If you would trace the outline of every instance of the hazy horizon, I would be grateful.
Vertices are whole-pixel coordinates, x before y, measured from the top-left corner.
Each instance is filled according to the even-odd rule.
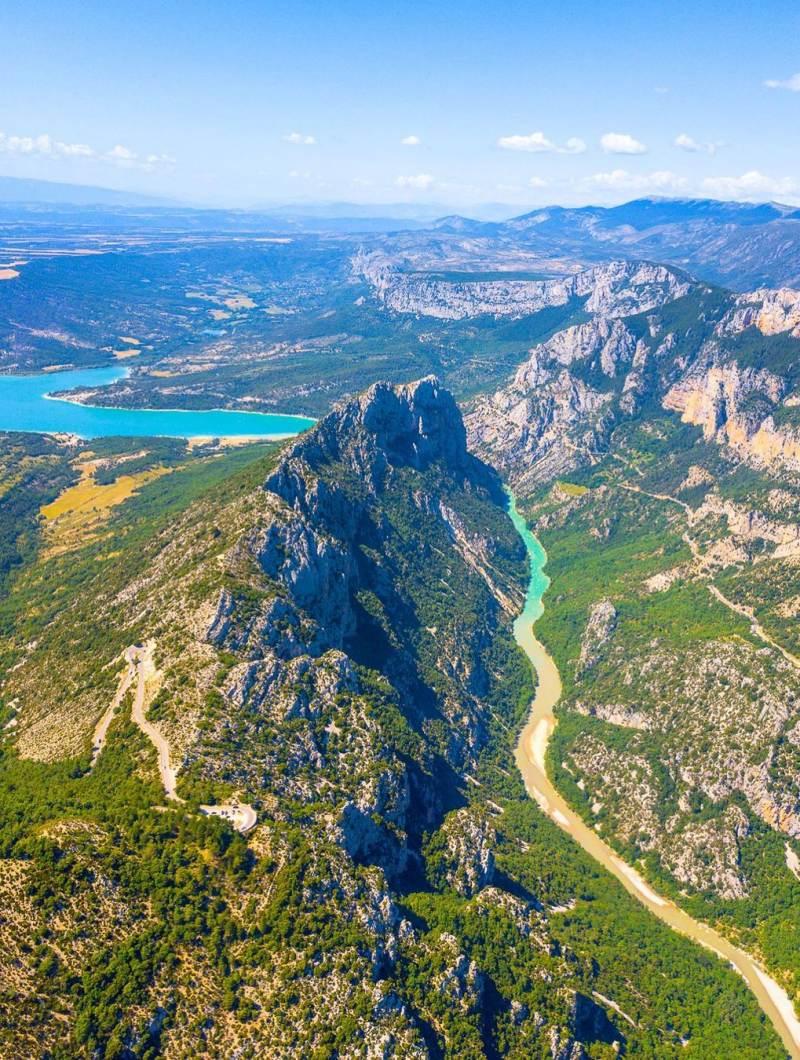
[[[757,8],[680,0],[667,11],[654,0],[602,9],[581,0],[568,11],[509,2],[502,17],[476,3],[396,10],[349,0],[323,12],[304,0],[293,4],[244,1],[224,20],[214,0],[198,0],[188,20],[181,8],[146,0],[134,10],[111,9],[95,0],[42,0],[35,24],[23,7],[4,5],[0,25],[7,42],[5,89],[0,108],[0,172],[10,176],[86,184],[229,207],[297,201],[444,202],[452,207],[501,201],[515,206],[611,204],[649,194],[800,203],[800,180],[789,130],[796,126],[800,87],[795,41],[800,24],[797,6],[777,0],[767,20]]]
[[[591,201],[579,205],[555,201],[538,203],[485,202],[453,203],[420,200],[415,202],[391,200],[371,202],[357,199],[340,199],[306,198],[265,200],[246,204],[231,204],[207,202],[153,195],[145,191],[101,185],[77,184],[73,182],[12,177],[0,173],[0,202],[60,206],[104,206],[123,208],[177,209],[239,212],[243,213],[286,214],[297,213],[308,218],[330,219],[356,217],[399,220],[420,223],[455,215],[478,221],[502,221],[540,210],[557,209],[608,209],[638,201],[688,202],[693,201],[729,203],[741,205],[770,205],[791,210],[793,204],[775,199],[744,200],[682,195],[649,195],[627,196],[614,203]],[[81,194],[74,199],[38,190],[47,187],[73,189]],[[19,182],[19,194],[8,195],[9,182]],[[29,195],[20,192],[27,186],[37,189]],[[93,191],[102,195],[96,201],[90,197]]]

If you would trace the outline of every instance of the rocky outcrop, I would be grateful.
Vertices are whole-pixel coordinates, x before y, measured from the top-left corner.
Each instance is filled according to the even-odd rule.
[[[506,471],[516,485],[550,480],[589,460],[603,447],[619,413],[612,390],[602,388],[601,380],[624,376],[637,359],[640,365],[645,360],[642,346],[620,320],[598,319],[566,329],[532,350],[529,359],[518,370],[510,384],[487,398],[479,399],[466,418],[470,442],[475,451]]]
[[[592,606],[581,644],[581,649],[576,671],[578,677],[593,667],[601,657],[603,650],[613,635],[617,622],[617,611],[610,599],[605,599]]]
[[[458,940],[452,935],[446,933],[441,936],[442,944],[452,952],[451,963],[441,972],[435,985],[440,995],[454,1003],[464,1012],[477,1011],[480,1007],[486,986],[486,980],[475,961],[470,960],[463,952],[459,952]]]
[[[796,426],[776,423],[776,418],[782,403],[788,407],[796,404],[795,395],[788,395],[791,384],[785,369],[756,368],[750,365],[741,366],[732,354],[712,342],[702,352],[702,357],[664,394],[662,402],[665,408],[680,413],[683,421],[701,427],[705,438],[726,446],[737,456],[756,466],[767,467],[777,464],[794,471],[800,470],[800,429]],[[724,326],[729,330],[738,325],[732,319]]]
[[[784,396],[785,384],[781,377],[766,369],[742,368],[737,362],[716,363],[715,351],[710,349],[702,361],[693,366],[663,397],[663,407],[682,413],[682,421],[703,427],[704,438],[729,442],[733,446],[746,444],[762,423],[766,414]]]
[[[774,335],[787,332],[795,337],[800,337],[800,291],[786,287],[776,289],[762,288],[738,296],[733,307],[718,325],[717,335],[736,335],[751,327],[755,327],[763,335]]]
[[[304,468],[316,473],[333,462],[341,463],[356,475],[373,495],[381,492],[391,468],[404,467],[424,470],[435,461],[460,478],[472,477],[488,486],[497,479],[467,451],[465,428],[461,414],[452,396],[432,375],[411,384],[395,386],[377,382],[359,396],[338,406],[315,427],[292,446],[266,484],[266,488],[279,496],[290,506],[306,514],[313,513],[335,519],[345,528],[352,527],[348,505],[332,483],[305,475]]]
[[[751,294],[719,300],[710,291],[657,268],[613,263],[550,282],[549,295],[559,305],[569,293],[591,317],[566,327],[532,349],[509,382],[492,395],[477,399],[466,418],[471,446],[480,455],[504,471],[518,489],[531,488],[597,460],[618,423],[638,415],[653,401],[681,414],[684,422],[702,427],[705,437],[729,448],[739,457],[762,467],[775,461],[792,470],[800,470],[800,429],[780,408],[797,403],[790,349],[782,347],[773,359],[747,336],[750,331],[769,340],[783,334],[789,342],[800,337],[800,291],[762,289]],[[671,304],[683,297],[683,311],[672,311]]]
[[[737,806],[730,806],[718,818],[697,823],[690,822],[673,837],[666,836],[660,845],[661,861],[677,880],[697,891],[712,891],[727,900],[744,898],[748,892],[748,883],[741,864],[740,843],[750,832],[749,820]]]
[[[436,845],[436,863],[435,872],[450,887],[465,897],[471,897],[493,882],[495,871],[494,847],[496,842],[496,832],[486,816],[467,808],[450,813],[443,826]]]
[[[221,690],[228,711],[211,729],[213,739],[251,749],[235,766],[228,754],[225,774],[255,783],[265,776],[279,796],[307,804],[341,791],[341,803],[327,832],[357,864],[380,866],[390,880],[402,874],[416,858],[408,835],[437,826],[445,810],[432,762],[459,775],[473,767],[487,736],[488,698],[497,675],[486,653],[495,634],[522,606],[525,571],[524,549],[505,513],[505,497],[497,474],[467,451],[464,423],[452,396],[432,377],[404,386],[377,385],[339,407],[287,450],[263,485],[267,516],[240,537],[224,558],[228,575],[204,626],[206,643],[235,657]],[[458,577],[459,592],[473,585],[480,615],[477,623],[439,612],[423,632],[430,641],[423,668],[420,661],[421,610],[430,606],[422,572],[437,571],[433,585]],[[418,757],[401,756],[381,740],[378,719],[369,715],[373,692],[362,668],[380,673],[396,706],[418,734]],[[480,821],[451,851],[459,866],[452,869],[468,893],[491,880],[493,831]],[[432,716],[449,727],[446,741],[428,744],[424,734]],[[188,752],[187,766],[209,758],[198,749]],[[275,730],[279,744],[263,740],[264,728]]]
[[[786,558],[800,555],[800,524],[796,521],[798,504],[793,502],[785,514],[796,518],[792,521],[780,521],[770,518],[763,512],[722,498],[717,490],[710,490],[699,507],[693,510],[689,521],[692,526],[700,524],[707,519],[724,520],[730,533],[734,539],[748,543],[771,544],[776,547],[768,554],[775,558]]]

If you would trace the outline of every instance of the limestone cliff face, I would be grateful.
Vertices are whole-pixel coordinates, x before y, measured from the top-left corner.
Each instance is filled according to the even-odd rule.
[[[782,506],[780,499],[773,496],[772,501],[783,518],[779,518],[747,505],[723,499],[716,489],[711,489],[706,495],[701,505],[692,512],[688,522],[691,527],[700,525],[710,517],[714,521],[724,520],[729,534],[737,541],[763,546],[767,544],[775,546],[767,555],[775,560],[800,556],[800,524],[797,519],[798,507],[796,500],[790,495]]]
[[[427,377],[412,384],[395,386],[383,383],[374,384],[363,394],[340,405],[292,447],[265,486],[299,511],[324,511],[333,494],[323,494],[318,480],[311,484],[317,491],[312,499],[306,497],[307,482],[301,468],[315,471],[338,460],[351,471],[362,478],[370,493],[375,494],[383,489],[392,468],[409,467],[421,471],[438,461],[451,473],[464,478],[470,476],[488,486],[494,481],[491,472],[467,452],[465,425],[452,395],[433,377]],[[346,519],[344,511],[340,510],[335,517]]]
[[[508,383],[494,394],[476,401],[466,419],[474,451],[503,470],[517,486],[547,481],[592,461],[604,451],[611,433],[620,422],[638,415],[650,402],[680,413],[683,421],[702,427],[705,437],[731,450],[737,457],[760,467],[774,462],[793,471],[800,468],[800,430],[784,409],[798,404],[794,343],[800,336],[800,292],[784,289],[724,297],[708,288],[663,282],[645,270],[645,278],[658,286],[661,301],[640,274],[611,265],[572,277],[573,290],[586,291],[584,284],[594,284],[582,308],[595,314],[590,320],[567,327],[533,349]]]
[[[588,462],[604,450],[611,432],[620,421],[637,415],[649,400],[681,414],[685,422],[701,426],[706,437],[731,448],[738,456],[757,465],[777,461],[791,470],[800,467],[800,432],[774,417],[782,401],[793,402],[794,375],[786,366],[787,352],[783,350],[772,368],[769,347],[752,362],[752,336],[800,338],[800,292],[785,288],[725,297],[665,267],[646,263],[616,262],[552,279],[451,281],[433,274],[402,270],[395,261],[380,253],[358,254],[353,269],[371,284],[379,301],[393,312],[461,319],[482,315],[518,317],[573,303],[588,319],[567,327],[533,349],[508,383],[494,394],[478,400],[467,416],[470,443],[479,455],[505,472],[516,486],[546,481]],[[681,299],[682,312],[670,310]]]
[[[405,468],[424,473],[435,465],[450,488],[480,493],[491,503],[503,505],[502,489],[496,473],[467,452],[465,426],[454,399],[431,377],[407,386],[374,385],[362,395],[341,405],[289,450],[264,487],[282,501],[281,518],[256,532],[247,544],[264,572],[284,585],[293,603],[317,623],[325,646],[339,647],[357,631],[353,600],[371,579],[381,582],[387,580],[365,559],[364,546],[378,551],[390,532],[378,508],[381,497],[391,489],[398,473]],[[496,572],[492,579],[488,572],[493,543],[484,533],[468,533],[457,513],[443,503],[442,498],[418,489],[413,494],[414,507],[443,528],[473,569],[481,571],[496,600],[511,613],[519,606],[519,590]]]
[[[788,332],[795,337],[800,337],[800,291],[788,288],[773,289],[761,288],[736,297],[734,306],[720,323],[717,332],[721,335],[735,335],[750,327],[756,327],[762,335],[774,335]]]
[[[554,306],[562,306],[573,300],[584,300],[586,312],[613,317],[651,310],[687,293],[691,282],[675,271],[659,265],[618,261],[586,270],[573,276],[538,280],[502,279],[468,282],[447,280],[430,273],[402,271],[394,260],[379,252],[367,253],[362,251],[353,258],[353,271],[371,285],[380,302],[391,311],[456,320],[488,314],[498,317],[520,317]]]
[[[715,363],[698,365],[667,391],[663,399],[663,407],[680,413],[683,421],[702,427],[705,438],[729,446],[739,457],[757,465],[779,464],[791,470],[800,470],[800,433],[796,428],[776,426],[773,410],[780,404],[788,388],[787,380],[769,369],[742,368],[736,363]]]

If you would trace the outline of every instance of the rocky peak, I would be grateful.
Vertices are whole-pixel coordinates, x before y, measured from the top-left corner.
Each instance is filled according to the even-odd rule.
[[[339,433],[344,428],[357,435],[371,434],[375,447],[384,450],[389,464],[411,466],[421,470],[437,459],[453,469],[467,467],[466,434],[460,412],[452,396],[433,375],[409,384],[396,386],[385,383],[374,384],[365,393],[332,414],[330,426]]]
[[[308,498],[304,470],[318,472],[333,462],[341,462],[363,480],[372,494],[381,491],[390,468],[408,467],[423,471],[436,461],[461,479],[472,478],[488,486],[493,479],[489,471],[468,453],[464,423],[455,400],[433,375],[408,384],[375,383],[362,394],[341,403],[312,430],[293,445],[266,484],[267,489],[279,495],[290,505],[304,507]],[[317,497],[322,486],[318,482],[314,487]]]
[[[466,566],[482,578],[498,605],[513,613],[518,607],[518,586],[496,570],[496,541],[453,510],[452,494],[466,493],[492,508],[506,506],[499,475],[468,452],[464,422],[452,395],[432,376],[405,385],[376,383],[362,394],[342,403],[289,448],[263,486],[276,499],[275,518],[251,532],[242,548],[299,610],[295,626],[309,619],[308,651],[316,655],[332,649],[348,648],[368,622],[361,601],[365,594],[381,602],[384,624],[400,618],[409,606],[398,586],[387,573],[388,565],[375,559],[390,546],[402,550],[401,538],[384,502],[391,496],[396,504],[413,508],[413,517],[432,534],[442,534],[463,558]]]
[[[614,261],[579,273],[575,278],[575,292],[579,297],[589,295],[585,307],[586,311],[605,316],[617,317],[651,310],[686,295],[691,288],[691,281],[686,277],[663,265],[625,261]]]

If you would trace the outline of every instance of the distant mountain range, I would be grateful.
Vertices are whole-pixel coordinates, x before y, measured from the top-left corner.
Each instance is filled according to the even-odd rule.
[[[90,186],[6,176],[0,176],[0,203],[38,204],[84,206],[100,205],[126,207],[174,207],[180,205],[176,200],[133,192]]]
[[[443,260],[465,260],[471,244],[508,257],[519,252],[548,271],[548,264],[586,266],[618,259],[647,260],[685,268],[697,277],[739,290],[800,284],[800,208],[772,202],[754,204],[701,199],[642,198],[617,206],[545,207],[500,220],[509,207],[488,203],[474,209],[485,218],[443,213],[447,207],[436,204],[366,204],[337,202],[267,205],[245,209],[209,208],[126,191],[0,176],[0,220],[17,220],[21,209],[28,215],[71,215],[91,211],[78,220],[102,228],[123,220],[133,228],[155,228],[168,218],[171,227],[210,232],[332,233],[344,236],[404,232],[405,245],[394,250],[413,250],[412,258],[432,247],[450,248]]]
[[[642,231],[665,225],[699,222],[706,223],[746,225],[763,224],[778,220],[800,219],[800,209],[772,202],[757,204],[701,199],[653,197],[634,200],[614,207],[587,206],[574,208],[555,206],[536,209],[498,224],[489,224],[457,215],[440,218],[434,227],[479,231],[515,230],[520,231],[532,229],[551,232],[569,231],[577,227],[600,228],[612,231],[624,227]]]
[[[585,263],[619,257],[658,261],[684,267],[699,277],[741,290],[762,286],[794,285],[800,283],[800,209],[776,203],[753,204],[697,199],[644,198],[613,207],[541,208],[500,223],[481,222],[456,215],[440,219],[434,227],[437,232],[492,239],[500,244],[517,245],[546,257],[572,257]]]

